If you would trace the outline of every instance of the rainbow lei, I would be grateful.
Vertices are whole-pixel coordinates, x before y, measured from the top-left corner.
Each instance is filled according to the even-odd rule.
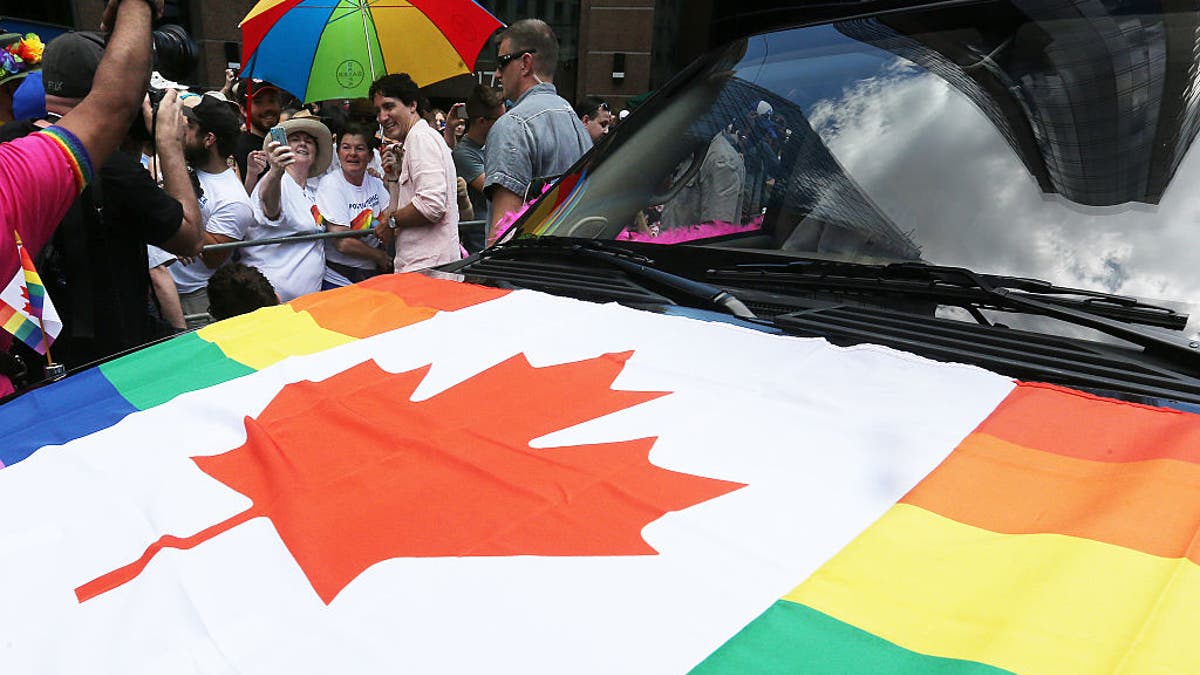
[[[26,72],[41,64],[44,46],[39,36],[33,33],[28,33],[25,37],[3,48],[0,52],[0,80]]]

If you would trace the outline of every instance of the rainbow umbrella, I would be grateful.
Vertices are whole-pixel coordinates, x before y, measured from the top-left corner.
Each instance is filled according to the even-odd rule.
[[[388,73],[407,72],[420,87],[473,71],[478,55],[489,38],[503,24],[473,0],[260,0],[240,23],[243,35],[243,77],[268,81],[301,98],[304,102],[365,97],[374,79]]]

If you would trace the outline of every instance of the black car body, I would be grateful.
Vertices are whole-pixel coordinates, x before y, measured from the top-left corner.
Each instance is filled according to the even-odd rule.
[[[942,360],[974,363],[1021,379],[1058,383],[1134,400],[1189,406],[1200,401],[1200,342],[1191,312],[1199,293],[1195,278],[1193,185],[1200,169],[1188,155],[1198,127],[1195,9],[1148,3],[939,2],[935,3],[837,2],[816,4],[698,3],[695,12],[709,15],[714,42],[726,39],[655,94],[525,212],[509,242],[447,268],[480,283],[505,284],[648,308],[672,306],[718,309],[706,296],[722,291],[740,300],[763,329],[828,339],[838,344],[879,343]],[[707,285],[699,288],[644,274],[647,267]],[[597,257],[600,249],[641,266],[615,266]]]

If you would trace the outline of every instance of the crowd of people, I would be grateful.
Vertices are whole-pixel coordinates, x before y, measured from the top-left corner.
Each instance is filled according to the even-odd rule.
[[[411,271],[450,262],[495,240],[495,223],[540,193],[538,182],[563,173],[606,132],[615,119],[605,102],[591,98],[572,107],[552,86],[559,46],[551,27],[536,18],[516,22],[500,35],[497,74],[502,90],[481,85],[447,112],[430,108],[418,85],[404,73],[385,74],[371,85],[367,99],[304,104],[268,82],[239,80],[229,71],[224,89],[200,92],[151,76],[150,26],[162,10],[162,0],[108,0],[101,31],[63,34],[21,62],[28,74],[39,70],[43,109],[35,118],[14,118],[13,102],[20,76],[0,79],[0,218],[9,226],[0,230],[0,275],[10,279],[18,267],[14,238],[19,232],[64,323],[54,347],[54,359],[73,369],[188,328],[385,273]],[[19,376],[21,345],[0,334],[0,375]],[[277,240],[327,232],[347,233],[336,238]],[[0,376],[0,396],[12,391],[6,378]]]

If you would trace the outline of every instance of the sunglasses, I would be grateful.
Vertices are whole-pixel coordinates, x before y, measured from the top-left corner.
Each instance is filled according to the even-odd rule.
[[[526,54],[537,54],[537,49],[526,49],[497,56],[497,69],[500,70],[504,69],[510,62],[521,57]]]

